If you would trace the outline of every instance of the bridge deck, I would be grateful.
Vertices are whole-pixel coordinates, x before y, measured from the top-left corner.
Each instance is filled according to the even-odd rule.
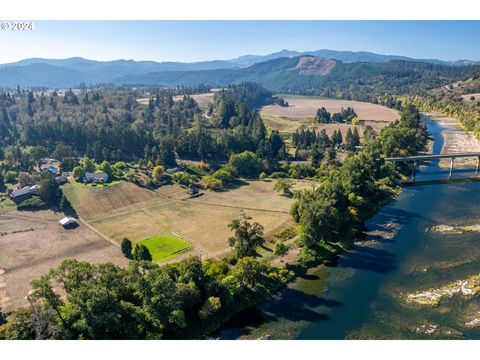
[[[434,154],[421,155],[402,157],[390,157],[383,159],[387,161],[398,162],[406,161],[427,160],[436,159],[449,158],[472,157],[480,157],[480,152],[472,152],[468,153],[462,153],[442,154],[438,154],[434,155]]]

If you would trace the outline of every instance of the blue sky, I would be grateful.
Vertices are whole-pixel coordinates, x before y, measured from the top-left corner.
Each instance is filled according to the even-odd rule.
[[[78,56],[99,60],[127,59],[165,61],[194,61],[232,58],[247,54],[263,55],[285,49],[302,51],[324,49],[362,51],[409,56],[419,58],[435,58],[445,60],[467,59],[480,60],[480,47],[478,43],[480,32],[480,21],[35,21],[35,30],[30,32],[0,31],[0,64],[31,57],[64,58]]]

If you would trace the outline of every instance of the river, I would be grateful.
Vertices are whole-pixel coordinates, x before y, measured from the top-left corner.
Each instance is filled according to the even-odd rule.
[[[457,226],[480,224],[480,182],[465,180],[474,176],[474,168],[454,169],[454,181],[447,182],[448,170],[440,168],[437,160],[422,168],[417,176],[415,185],[405,186],[401,194],[366,223],[371,233],[367,242],[360,242],[350,251],[343,253],[335,266],[328,267],[323,265],[309,271],[307,275],[298,279],[267,303],[241,313],[221,331],[219,337],[226,339],[402,339],[480,339],[480,300],[476,297],[470,298],[457,294],[442,299],[438,306],[412,305],[405,301],[406,294],[442,287],[454,281],[465,279],[480,272],[480,233],[473,231],[453,234],[431,231],[432,226],[443,224]],[[443,144],[442,132],[452,130],[444,127],[440,123],[424,118],[433,141],[433,154],[440,154]]]

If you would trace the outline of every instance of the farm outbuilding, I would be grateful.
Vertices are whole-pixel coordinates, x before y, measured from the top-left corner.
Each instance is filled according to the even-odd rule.
[[[77,226],[78,224],[78,220],[72,217],[65,217],[59,221],[59,224],[65,228]]]

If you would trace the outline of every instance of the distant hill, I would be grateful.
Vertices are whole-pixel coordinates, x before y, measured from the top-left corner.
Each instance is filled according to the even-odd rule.
[[[54,88],[75,87],[83,82],[89,85],[108,83],[120,85],[157,85],[161,86],[192,85],[203,85],[220,86],[247,81],[258,83],[273,91],[308,92],[314,90],[323,94],[322,89],[329,89],[329,93],[359,88],[366,89],[370,87],[402,90],[402,87],[424,89],[438,87],[474,74],[478,71],[478,65],[473,65],[471,61],[461,60],[455,65],[438,60],[418,60],[400,56],[381,55],[372,53],[325,50],[312,51],[307,55],[293,51],[283,50],[282,51],[264,56],[247,55],[231,60],[219,60],[191,63],[122,60],[108,61],[96,61],[77,57],[66,59],[48,59],[32,58],[13,63],[0,65],[0,87],[43,87]]]

